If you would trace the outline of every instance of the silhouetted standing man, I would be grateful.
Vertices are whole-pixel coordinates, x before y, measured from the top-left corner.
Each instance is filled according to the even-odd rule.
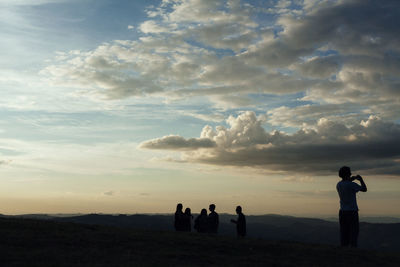
[[[233,220],[232,218],[231,222],[236,224],[237,232],[237,236],[241,238],[245,237],[246,233],[246,221],[245,216],[242,212],[242,210],[241,206],[237,206],[236,209],[236,213],[238,214],[238,218],[237,220]]]
[[[351,171],[349,167],[343,166],[339,171],[339,176],[343,179],[338,182],[336,187],[340,198],[340,209],[339,213],[340,233],[341,246],[346,246],[357,247],[358,236],[359,232],[359,224],[358,207],[356,199],[356,193],[359,191],[366,192],[367,188],[365,183],[360,175],[355,176],[351,176]],[[354,180],[358,180],[361,185],[354,182]]]
[[[210,204],[209,206],[209,210],[210,212],[208,216],[208,220],[209,232],[212,233],[216,233],[218,232],[219,220],[219,216],[217,212],[215,212],[215,208],[216,208],[215,204]]]
[[[184,220],[185,216],[182,210],[183,210],[183,205],[180,203],[178,203],[176,208],[175,217],[174,226],[176,231],[184,231]]]

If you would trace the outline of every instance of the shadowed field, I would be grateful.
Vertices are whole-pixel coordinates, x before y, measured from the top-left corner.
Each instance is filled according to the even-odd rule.
[[[193,233],[178,233],[166,231],[148,231],[108,226],[101,226],[39,220],[11,218],[0,218],[0,236],[1,266],[224,266],[361,266],[400,266],[400,257],[393,253],[362,250],[341,249],[335,246],[289,242],[268,241],[259,239],[249,239],[239,240],[234,237],[201,235]]]

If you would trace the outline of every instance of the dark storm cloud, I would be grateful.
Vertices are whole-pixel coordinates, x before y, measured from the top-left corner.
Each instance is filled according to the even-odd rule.
[[[400,23],[398,19],[400,13],[399,2],[395,0],[382,1],[376,0],[349,0],[351,1],[332,2],[332,5],[322,6],[308,13],[305,17],[298,19],[288,16],[282,16],[278,22],[285,26],[285,30],[283,34],[283,39],[295,47],[306,49],[320,45],[329,44],[331,45],[342,54],[361,54],[374,55],[378,53],[382,54],[388,51],[393,50],[399,52],[399,43]]]

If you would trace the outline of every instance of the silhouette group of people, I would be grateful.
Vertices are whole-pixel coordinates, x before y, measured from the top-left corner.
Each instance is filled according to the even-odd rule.
[[[340,200],[339,220],[340,230],[340,244],[344,247],[348,246],[353,247],[357,247],[358,243],[359,227],[358,205],[357,204],[356,193],[360,191],[362,192],[366,192],[367,188],[363,179],[360,175],[352,176],[351,170],[349,166],[344,166],[339,169],[339,176],[342,180],[338,182],[336,187]],[[210,204],[209,209],[210,213],[208,215],[206,209],[202,209],[200,213],[195,219],[193,228],[200,233],[209,233],[214,234],[218,233],[219,221],[219,216],[215,209],[216,208],[215,204]],[[192,224],[193,216],[189,207],[183,213],[183,206],[180,202],[176,207],[174,227],[178,231],[183,231],[190,232],[192,228]],[[241,206],[236,206],[236,212],[238,216],[237,220],[231,220],[232,223],[236,224],[237,234],[238,237],[242,237],[246,236],[246,221],[245,216],[242,212]],[[358,180],[360,184],[353,181]]]
[[[199,233],[204,233],[217,234],[219,226],[219,214],[215,211],[216,207],[215,204],[210,204],[209,209],[210,213],[207,215],[207,211],[204,207],[198,216],[194,219],[194,223],[193,228]],[[190,208],[186,208],[183,213],[183,204],[179,203],[176,208],[174,224],[175,231],[191,232],[192,228],[192,224],[193,216]],[[238,237],[244,237],[246,234],[246,223],[245,216],[242,212],[242,208],[238,205],[235,212],[239,215],[237,220],[231,220],[231,222],[236,224]]]
[[[190,232],[191,230],[191,224],[193,217],[192,213],[191,215],[191,209],[187,207],[183,213],[183,205],[180,203],[178,203],[176,208],[174,224],[174,227],[176,231],[185,231]]]

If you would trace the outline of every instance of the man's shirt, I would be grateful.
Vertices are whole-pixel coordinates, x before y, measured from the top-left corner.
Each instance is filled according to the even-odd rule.
[[[338,182],[336,187],[340,198],[340,210],[345,211],[358,211],[358,207],[356,199],[356,193],[361,190],[362,187],[358,184],[354,182],[346,180],[343,180]]]

